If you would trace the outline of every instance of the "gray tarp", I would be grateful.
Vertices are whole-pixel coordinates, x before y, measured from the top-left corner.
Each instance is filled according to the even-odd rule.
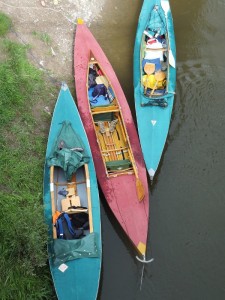
[[[76,172],[77,169],[89,161],[89,157],[87,154],[82,141],[72,128],[71,123],[67,122],[63,122],[62,127],[53,146],[51,153],[47,160],[48,166],[57,166],[62,168],[65,172],[66,177],[68,181],[71,180],[72,174]]]

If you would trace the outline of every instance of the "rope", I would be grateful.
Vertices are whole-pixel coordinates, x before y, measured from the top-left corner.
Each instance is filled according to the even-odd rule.
[[[140,292],[142,288],[143,279],[144,273],[144,266],[145,266],[143,263],[141,274],[140,287]]]
[[[142,263],[143,264],[142,267],[140,282],[140,291],[142,288],[144,274],[144,270],[145,264],[146,264],[150,263],[154,261],[154,258],[149,259],[151,260],[146,260],[145,255],[143,255],[143,259],[141,259],[137,256],[136,255],[136,259]]]

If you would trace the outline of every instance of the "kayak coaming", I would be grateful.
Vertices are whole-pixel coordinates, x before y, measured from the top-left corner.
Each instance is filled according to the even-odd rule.
[[[167,94],[164,95],[168,106],[164,108],[157,106],[142,106],[141,103],[146,101],[146,97],[142,94],[140,60],[140,50],[143,32],[145,28],[152,10],[155,5],[161,5],[161,0],[144,0],[138,22],[134,50],[134,88],[135,106],[137,121],[139,135],[141,146],[145,161],[146,166],[151,180],[153,178],[158,167],[165,144],[169,129],[172,111],[173,107],[176,84],[176,69],[170,65],[167,72],[167,78],[168,82],[167,89]],[[176,59],[176,51],[173,22],[171,10],[169,10],[167,14],[167,29],[170,49],[172,52],[174,59]]]
[[[90,144],[94,161],[98,180],[107,202],[118,221],[141,255],[145,257],[147,239],[149,215],[149,194],[145,166],[136,130],[128,104],[124,94],[112,67],[103,51],[85,24],[78,24],[76,31],[74,51],[75,84],[76,88],[77,100],[79,110]],[[87,79],[89,60],[92,55],[99,62],[116,94],[119,105],[119,109],[121,110],[126,129],[132,149],[139,176],[144,186],[145,192],[145,197],[141,202],[137,199],[136,190],[136,180],[134,174],[112,177],[107,177],[105,167],[103,163],[102,158],[93,124],[87,92]]]
[[[78,135],[80,136],[87,152],[90,157],[90,161],[88,163],[90,181],[89,181],[92,205],[92,217],[94,230],[97,234],[98,241],[97,241],[100,253],[100,257],[96,258],[85,258],[72,260],[65,263],[68,268],[63,272],[59,270],[58,266],[54,266],[52,258],[51,245],[53,236],[52,223],[51,192],[52,194],[52,184],[50,184],[50,169],[45,162],[44,173],[44,207],[45,219],[48,226],[49,243],[48,245],[49,263],[55,289],[58,299],[84,299],[88,300],[97,298],[100,278],[101,266],[101,235],[100,212],[100,208],[98,188],[95,170],[91,152],[86,134],[80,117],[74,101],[66,84],[63,84],[58,97],[52,118],[46,152],[46,159],[50,155],[51,148],[60,129],[63,121],[69,121]]]

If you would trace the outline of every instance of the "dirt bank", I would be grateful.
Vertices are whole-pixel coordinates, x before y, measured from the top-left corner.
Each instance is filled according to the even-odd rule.
[[[65,80],[70,77],[73,71],[72,67],[73,53],[73,44],[74,32],[76,25],[76,21],[78,17],[83,19],[89,26],[93,21],[97,21],[101,19],[101,13],[104,7],[106,0],[99,0],[95,1],[85,0],[15,0],[8,0],[4,1],[0,1],[0,10],[8,15],[12,19],[13,25],[13,30],[11,33],[11,37],[19,42],[31,45],[30,57],[36,65],[49,71],[49,74],[61,80]]]

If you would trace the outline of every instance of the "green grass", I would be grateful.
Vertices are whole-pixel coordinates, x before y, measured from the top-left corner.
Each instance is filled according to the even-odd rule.
[[[3,13],[0,12],[0,36],[5,36],[8,32],[11,26],[11,20],[8,16]]]
[[[58,91],[50,83],[46,84],[43,73],[32,65],[27,59],[26,55],[27,47],[16,43],[2,37],[0,41],[0,49],[5,52],[0,63],[0,143],[1,147],[0,156],[0,213],[1,217],[0,226],[1,241],[0,246],[0,263],[1,267],[0,278],[0,300],[17,299],[54,299],[54,292],[52,286],[47,257],[47,228],[44,222],[42,188],[44,160],[50,117],[43,112],[43,107],[51,102],[50,92],[56,100]],[[2,28],[1,17],[0,18],[0,28]]]
[[[2,276],[6,276],[3,283],[1,287],[1,300],[12,300],[16,299],[21,300],[25,299],[34,300],[42,300],[46,299],[47,300],[52,299],[50,300],[56,299],[49,288],[51,284],[49,277],[44,268],[41,270],[39,267],[39,273],[37,270],[35,274],[28,274],[25,270],[25,265],[22,270],[20,261],[12,264],[11,261],[2,261],[0,258],[2,269],[7,269],[7,274],[3,274]]]
[[[35,69],[26,59],[26,47],[22,45],[17,44],[8,40],[2,40],[2,46],[8,58],[0,64],[0,83],[1,87],[0,92],[0,112],[1,116],[0,125],[4,125],[14,119],[21,115],[22,111],[17,109],[24,107],[24,103],[27,101],[33,101],[30,98],[30,94],[35,92],[39,93],[42,88],[43,82],[42,75],[40,71]]]

